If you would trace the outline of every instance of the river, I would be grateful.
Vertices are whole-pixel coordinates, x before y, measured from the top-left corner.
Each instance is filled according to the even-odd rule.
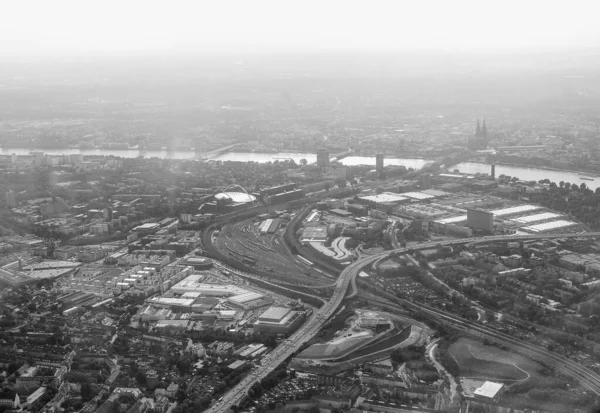
[[[502,174],[518,178],[525,181],[537,181],[547,179],[557,184],[561,181],[579,184],[585,183],[587,187],[593,190],[600,186],[600,178],[592,174],[582,174],[583,176],[592,177],[593,181],[581,179],[581,176],[574,172],[514,166],[502,165],[496,165],[496,177]],[[469,162],[465,162],[456,165],[449,168],[450,171],[457,169],[462,173],[466,173],[470,174],[481,173],[490,174],[491,168],[489,164]]]
[[[185,151],[177,150],[173,151],[159,150],[155,150],[141,151],[137,149],[121,150],[99,149],[81,149],[75,148],[53,149],[6,148],[0,149],[0,155],[9,155],[13,154],[22,155],[27,155],[32,152],[40,152],[51,155],[62,155],[81,154],[85,156],[115,156],[125,158],[136,158],[142,156],[146,158],[177,159],[206,159],[226,161],[242,161],[240,162],[252,161],[262,163],[278,160],[293,159],[298,163],[301,159],[305,159],[310,163],[316,162],[316,154],[308,153],[257,153],[235,152],[227,152],[211,156],[207,158],[203,154],[192,151]]]
[[[31,152],[41,152],[52,155],[60,155],[81,154],[89,156],[116,156],[126,158],[135,158],[142,156],[145,158],[178,159],[206,159],[202,154],[198,154],[193,151],[165,151],[167,150],[141,151],[136,149],[126,150],[92,149],[64,148],[66,149],[40,149],[18,148],[1,148],[0,155],[9,155],[13,154],[22,155],[27,155]],[[306,159],[308,163],[312,163],[316,162],[316,154],[312,153],[302,153],[288,152],[270,153],[248,152],[226,152],[218,155],[211,156],[207,159],[226,161],[238,161],[242,162],[251,161],[261,163],[271,162],[279,160],[293,159],[297,164],[302,159]],[[419,169],[429,161],[422,159],[385,158],[384,165],[403,165],[409,168]],[[371,165],[375,168],[375,157],[361,156],[350,156],[339,160],[342,164],[347,166],[362,165]]]
[[[80,149],[41,149],[37,150],[26,148],[1,148],[0,155],[27,155],[31,152],[36,151],[54,155],[72,154],[115,156],[126,158],[136,158],[142,155],[146,158],[156,157],[163,159],[203,159],[203,156],[192,151],[142,151],[136,150]],[[527,181],[547,179],[557,183],[561,181],[580,184],[584,183],[593,190],[600,186],[600,178],[593,175],[594,181],[584,180],[575,172],[569,172],[516,166],[496,165],[496,176],[503,174],[518,178]],[[297,163],[302,159],[306,159],[308,163],[316,163],[316,153],[293,153],[287,152],[269,153],[226,152],[212,157],[208,159],[226,161],[252,161],[261,163],[270,162],[277,160],[292,159]],[[466,162],[448,168],[452,170],[457,169],[461,172],[470,174],[481,173],[490,174],[490,164]],[[384,158],[384,165],[403,165],[409,168],[420,169],[430,160],[414,158]],[[349,156],[340,160],[342,164],[347,166],[362,165],[371,165],[375,168],[375,158],[366,156]]]
[[[384,165],[402,165],[408,168],[420,169],[427,163],[432,161],[418,158],[384,158]],[[340,160],[340,164],[341,163],[346,166],[365,165],[371,165],[375,168],[375,157],[361,156],[349,156]]]

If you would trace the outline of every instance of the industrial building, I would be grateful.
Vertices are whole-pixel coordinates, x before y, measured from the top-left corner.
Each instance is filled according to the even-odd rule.
[[[281,219],[277,218],[273,219],[267,219],[262,222],[259,227],[259,232],[262,234],[274,234],[278,229],[281,223]]]
[[[312,225],[306,227],[303,231],[301,238],[301,242],[316,242],[323,241],[327,240],[328,234],[328,229],[327,225]]]
[[[558,221],[553,221],[522,227],[521,229],[528,232],[533,233],[543,233],[565,228],[567,227],[571,227],[579,225],[578,223],[572,221],[564,220],[556,220]]]
[[[294,183],[287,183],[289,184],[285,184],[267,188],[260,190],[260,196],[264,199],[269,196],[286,192],[296,189],[296,184]]]
[[[555,218],[561,217],[563,215],[557,213],[549,212],[543,212],[545,213],[540,213],[532,215],[525,216],[512,219],[512,221],[521,224],[528,224],[534,222],[543,221]]]
[[[519,214],[536,210],[542,209],[544,207],[536,205],[525,204],[517,206],[504,208],[490,211],[494,214],[495,217],[500,217]]]
[[[245,310],[253,308],[257,308],[269,305],[273,302],[272,298],[266,297],[262,294],[254,292],[247,292],[249,293],[234,296],[227,299],[228,302],[236,307],[241,308]]]
[[[213,261],[207,258],[195,257],[190,257],[185,260],[185,265],[190,266],[194,268],[194,270],[207,270],[213,267]]]
[[[304,197],[305,193],[304,189],[297,189],[286,192],[279,193],[271,195],[267,199],[267,204],[274,204],[286,202],[295,200]]]
[[[186,298],[164,297],[154,297],[147,300],[147,303],[155,307],[169,308],[175,311],[182,311],[187,312],[192,311],[192,306],[196,300],[193,298]]]
[[[277,307],[275,306],[270,308],[260,315],[253,326],[254,332],[261,332],[271,334],[290,334],[298,328],[305,319],[305,311],[294,311],[290,308],[284,307]]]
[[[436,197],[435,196],[423,191],[413,191],[409,192],[403,192],[401,196],[409,198],[420,201],[431,199]]]
[[[548,232],[569,227],[577,228],[578,223],[560,218],[564,215],[546,211],[538,211],[544,207],[528,204],[498,208],[499,204],[492,199],[477,199],[453,203],[465,209],[455,208],[453,212],[459,212],[450,216],[438,218],[430,222],[430,230],[444,234],[467,235],[468,231],[459,228],[466,228],[493,232],[496,225],[505,229],[518,230],[530,233],[537,233]],[[452,200],[445,199],[437,201],[440,206],[448,207],[445,203]],[[467,211],[465,214],[458,211]]]
[[[419,204],[415,205],[404,205],[397,207],[395,212],[399,214],[408,216],[419,219],[425,219],[429,220],[440,219],[450,213],[446,209],[437,208],[432,205],[426,205]]]
[[[480,209],[470,208],[467,211],[467,226],[472,228],[489,232],[493,232],[494,226],[493,222],[494,214],[490,212]]]
[[[362,204],[370,206],[370,207],[382,210],[386,210],[391,207],[404,203],[409,203],[411,200],[411,198],[405,196],[390,192],[385,192],[375,195],[363,196],[358,198],[358,202]]]
[[[473,394],[475,399],[487,401],[492,401],[497,400],[502,391],[505,386],[501,383],[492,382],[487,380],[483,385],[475,390]]]

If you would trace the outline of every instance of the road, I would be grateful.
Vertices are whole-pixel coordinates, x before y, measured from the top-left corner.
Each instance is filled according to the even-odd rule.
[[[349,276],[339,277],[335,290],[329,301],[315,312],[313,314],[306,323],[289,338],[263,359],[261,365],[254,370],[224,396],[222,400],[218,402],[208,409],[208,412],[224,412],[232,405],[238,403],[240,399],[246,395],[253,383],[260,380],[265,377],[280,364],[299,349],[306,342],[312,338],[318,333],[325,322],[333,315],[344,298],[346,292],[359,271],[365,266],[375,261],[378,257],[374,256],[354,263],[347,267],[348,274],[354,274]]]
[[[211,413],[224,412],[243,398],[254,383],[264,378],[280,364],[297,351],[306,342],[315,336],[342,302],[350,285],[353,289],[352,296],[357,292],[355,281],[358,274],[363,268],[382,258],[395,255],[423,249],[445,246],[503,241],[510,241],[561,238],[581,238],[600,237],[600,232],[579,234],[569,234],[493,236],[424,243],[406,248],[383,252],[357,260],[344,269],[339,276],[334,292],[327,303],[314,313],[304,325],[263,359],[261,365],[253,370],[238,384],[223,396],[222,400],[216,403],[207,410]],[[541,354],[558,369],[576,379],[589,389],[600,395],[600,377],[588,369],[572,361],[541,348],[513,339],[516,345],[527,347],[533,352]],[[411,305],[429,313],[435,313],[436,309],[411,303]],[[493,335],[494,331],[480,327],[481,334]],[[464,322],[464,320],[443,314],[454,322]],[[440,316],[441,312],[435,315]]]

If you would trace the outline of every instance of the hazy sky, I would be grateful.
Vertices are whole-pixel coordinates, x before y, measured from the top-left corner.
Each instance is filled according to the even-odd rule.
[[[497,50],[546,46],[568,47],[595,46],[600,45],[600,27],[597,23],[597,1],[567,0],[438,0],[355,1],[351,0],[200,0],[193,1],[116,0],[3,0],[0,15],[0,55],[43,53],[47,54],[140,51],[191,51],[195,52],[227,50],[318,48],[369,49],[432,49]]]

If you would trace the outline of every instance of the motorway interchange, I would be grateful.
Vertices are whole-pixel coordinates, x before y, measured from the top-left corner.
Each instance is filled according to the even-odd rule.
[[[343,270],[338,278],[334,292],[328,301],[312,315],[306,323],[290,337],[264,358],[260,366],[251,371],[249,375],[228,392],[224,397],[213,405],[208,411],[212,413],[225,412],[233,405],[238,403],[245,396],[252,385],[266,376],[280,364],[297,351],[306,342],[314,337],[320,329],[335,312],[345,297],[349,286],[353,288],[349,296],[353,296],[358,292],[355,281],[359,272],[364,268],[383,258],[391,256],[434,247],[502,241],[509,241],[539,239],[584,237],[588,238],[599,237],[599,232],[588,233],[569,234],[493,236],[425,243],[415,246],[388,251],[375,255],[366,257],[354,262]],[[508,336],[480,326],[474,326],[462,319],[442,313],[430,307],[405,301],[404,303],[415,310],[427,313],[446,321],[451,326],[463,330],[476,329],[476,333],[480,336],[503,340],[511,344],[515,350],[526,353],[535,358],[553,366],[558,370],[576,379],[584,386],[600,396],[600,376],[588,369],[564,357],[554,354],[543,348],[520,341]]]

